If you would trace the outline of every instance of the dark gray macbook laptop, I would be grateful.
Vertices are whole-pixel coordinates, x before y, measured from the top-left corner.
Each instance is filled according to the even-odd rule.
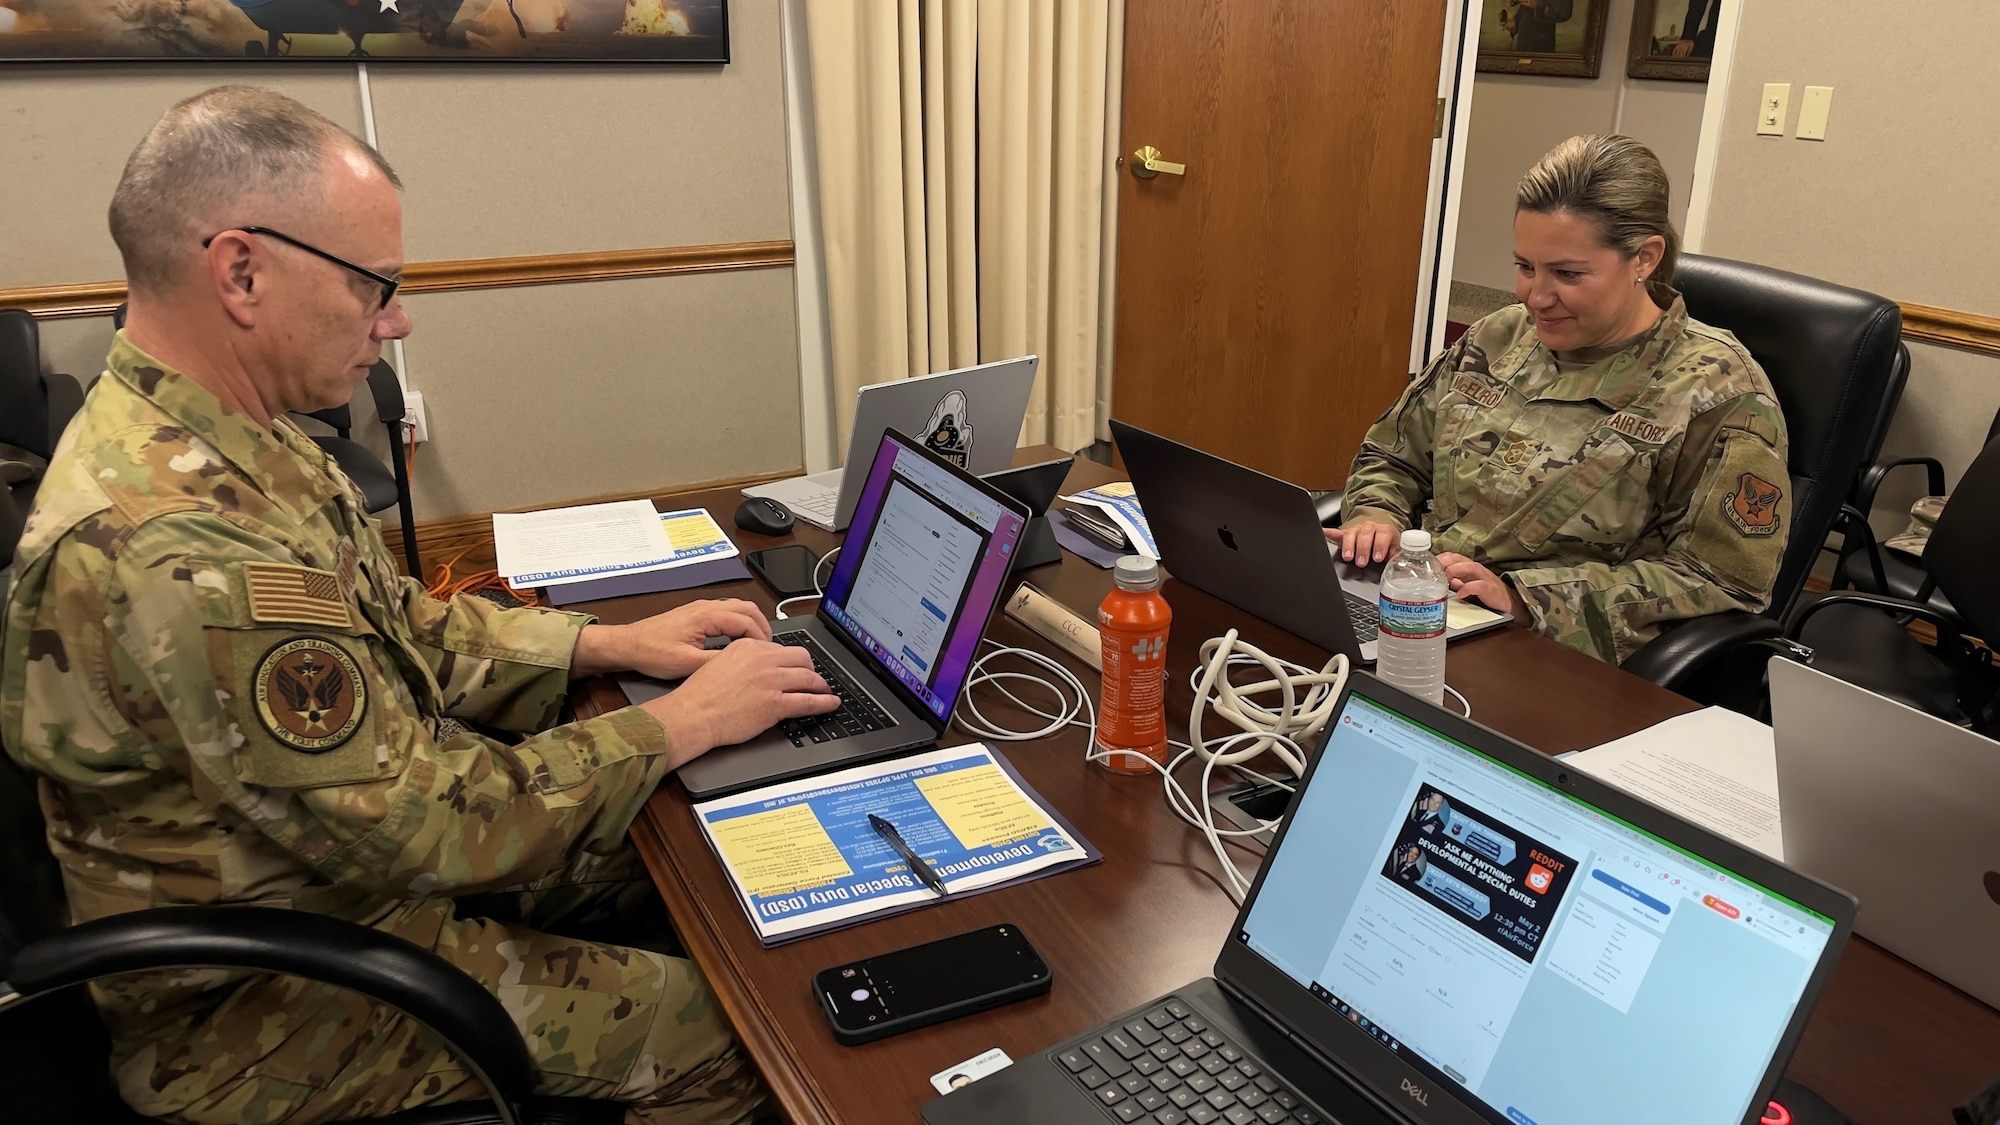
[[[892,429],[883,433],[857,504],[851,530],[813,618],[771,622],[775,641],[808,649],[819,672],[842,698],[842,706],[830,715],[788,721],[740,745],[716,749],[680,767],[676,774],[692,796],[700,799],[928,746],[942,734],[960,697],[989,619],[1000,598],[1029,516],[1020,503]],[[629,700],[637,704],[671,689],[659,681],[630,677],[620,680]]]
[[[1175,577],[1331,651],[1371,664],[1375,657],[1380,566],[1363,569],[1339,562],[1322,533],[1314,500],[1303,488],[1114,419],[1109,423],[1167,570]],[[1453,639],[1504,625],[1511,617],[1453,598],[1446,638]]]
[[[929,1125],[1097,1122],[1384,1125],[1744,1125],[1759,1118],[1854,921],[1852,898],[1487,730],[1357,673],[1208,977],[927,1104]],[[1121,957],[1146,957],[1147,942],[1124,934]]]

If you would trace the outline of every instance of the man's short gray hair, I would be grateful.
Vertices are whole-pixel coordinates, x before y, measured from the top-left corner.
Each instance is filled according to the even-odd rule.
[[[327,162],[333,154],[350,149],[364,153],[398,190],[402,182],[378,152],[333,121],[286,96],[253,86],[222,86],[191,97],[169,108],[129,157],[109,208],[109,229],[122,255],[130,287],[154,292],[173,285],[203,239],[235,224],[255,223],[277,201],[291,209],[324,205]]]

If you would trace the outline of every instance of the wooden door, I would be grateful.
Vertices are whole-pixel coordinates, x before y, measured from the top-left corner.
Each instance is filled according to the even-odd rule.
[[[1407,384],[1446,0],[1134,0],[1126,8],[1113,416],[1307,487],[1336,488],[1343,482],[1362,433]],[[1146,144],[1187,173],[1138,179],[1131,154]]]

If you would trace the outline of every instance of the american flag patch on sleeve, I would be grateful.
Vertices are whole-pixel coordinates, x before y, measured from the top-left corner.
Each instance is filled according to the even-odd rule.
[[[315,624],[346,629],[351,625],[350,613],[336,574],[303,566],[273,563],[244,563],[243,568],[247,581],[249,605],[253,621],[269,623]]]

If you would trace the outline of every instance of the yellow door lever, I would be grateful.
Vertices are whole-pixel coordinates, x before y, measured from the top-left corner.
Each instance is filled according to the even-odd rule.
[[[1152,145],[1144,145],[1132,153],[1132,172],[1137,178],[1150,179],[1161,173],[1179,176],[1186,173],[1186,165],[1163,160],[1161,151]]]

